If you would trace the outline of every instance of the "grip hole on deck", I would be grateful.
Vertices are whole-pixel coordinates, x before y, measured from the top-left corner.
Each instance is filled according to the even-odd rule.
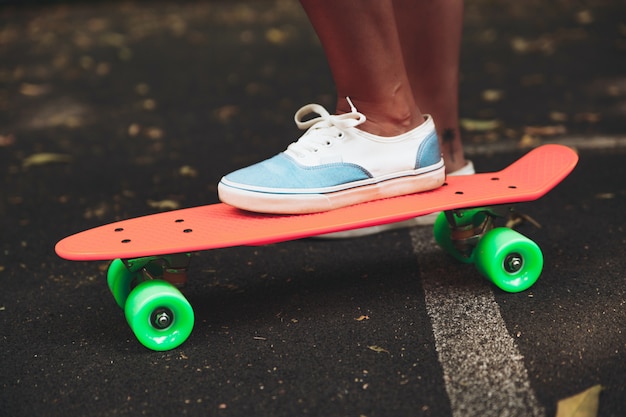
[[[512,189],[516,189],[518,187],[514,185],[509,185],[508,188]]]
[[[185,221],[184,219],[179,219],[175,220],[175,223],[181,223]]]
[[[458,195],[462,195],[465,193],[461,191],[456,191],[455,194]]]
[[[494,181],[498,181],[501,179],[498,177],[492,177],[491,180]]]
[[[115,232],[119,232],[124,231],[124,228],[118,228],[114,229]]]
[[[130,243],[131,241],[131,239],[125,239],[120,242],[122,243]]]
[[[190,233],[194,230],[190,229],[186,229],[182,231],[185,233]]]

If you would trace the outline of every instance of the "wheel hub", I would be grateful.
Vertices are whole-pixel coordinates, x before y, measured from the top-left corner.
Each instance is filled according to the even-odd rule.
[[[523,263],[523,259],[521,255],[517,253],[514,253],[507,255],[504,261],[504,269],[509,273],[515,273],[522,269]]]
[[[173,314],[170,309],[164,308],[159,308],[153,312],[151,319],[151,323],[155,328],[160,329],[166,329],[172,324],[173,320]]]

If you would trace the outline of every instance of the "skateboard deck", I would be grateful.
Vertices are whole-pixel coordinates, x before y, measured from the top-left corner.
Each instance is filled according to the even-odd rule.
[[[500,216],[501,206],[538,199],[558,184],[572,171],[578,160],[577,154],[569,148],[558,145],[545,145],[531,151],[500,172],[450,177],[442,187],[428,192],[380,200],[321,213],[298,215],[273,215],[245,212],[223,204],[208,205],[145,216],[113,223],[77,233],[58,242],[55,250],[64,259],[82,261],[112,260],[107,272],[107,282],[117,304],[124,309],[126,318],[137,339],[147,348],[160,351],[174,349],[188,338],[194,325],[194,312],[189,302],[175,286],[185,283],[191,252],[245,245],[261,245],[400,221],[440,211],[445,212],[445,216],[439,216],[434,226],[435,239],[441,247],[461,262],[473,262],[478,270],[502,290],[510,292],[523,291],[533,285],[540,275],[543,265],[543,256],[537,244],[514,230],[494,226],[495,219]]]
[[[443,187],[428,192],[380,200],[321,213],[298,215],[271,215],[246,212],[224,204],[215,204],[155,214],[121,221],[87,230],[61,240],[56,246],[56,253],[62,258],[78,261],[111,260],[118,258],[130,258],[198,251],[244,245],[261,245],[309,237],[317,235],[401,221],[439,211],[531,201],[543,196],[569,174],[577,163],[578,156],[572,149],[559,145],[545,145],[531,151],[500,172],[448,177]]]

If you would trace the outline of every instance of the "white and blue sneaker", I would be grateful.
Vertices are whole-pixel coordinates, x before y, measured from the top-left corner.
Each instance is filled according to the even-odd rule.
[[[297,141],[289,145],[286,150],[271,158],[243,169],[238,170],[222,178],[218,186],[219,197],[222,202],[247,211],[280,214],[295,214],[320,212],[374,200],[425,191],[437,188],[445,182],[445,169],[433,120],[427,115],[423,124],[408,132],[394,137],[380,137],[355,128],[366,120],[366,116],[356,110],[348,98],[352,112],[339,115],[331,115],[319,104],[306,105],[297,111],[294,118],[298,127],[303,130],[308,129]],[[310,113],[318,113],[318,117],[302,120]]]
[[[409,219],[404,221],[374,226],[331,233],[314,236],[318,239],[345,239],[358,238],[381,233],[394,230],[410,228],[420,226],[433,226],[440,212],[436,212],[430,214]],[[447,174],[448,177],[452,176],[475,175],[475,169],[472,161],[467,161],[465,166],[458,170]]]

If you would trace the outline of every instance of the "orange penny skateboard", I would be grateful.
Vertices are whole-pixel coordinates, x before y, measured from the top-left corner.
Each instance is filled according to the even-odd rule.
[[[190,334],[194,323],[194,313],[189,303],[177,288],[184,283],[191,252],[245,245],[263,245],[347,230],[401,221],[436,212],[443,212],[436,220],[434,228],[435,239],[441,247],[461,262],[474,263],[479,271],[505,292],[518,292],[527,289],[539,278],[543,265],[543,256],[538,246],[528,238],[508,228],[494,226],[496,219],[511,212],[511,204],[535,200],[544,195],[564,179],[577,164],[578,156],[572,149],[559,145],[545,145],[531,151],[502,171],[464,176],[448,177],[444,185],[432,191],[371,202],[321,213],[298,215],[274,215],[250,213],[222,204],[215,204],[150,215],[117,222],[84,231],[59,241],[54,249],[61,258],[78,261],[113,260],[107,274],[107,281],[116,301],[124,310],[130,326],[141,343],[152,350],[171,350],[185,341]]]

